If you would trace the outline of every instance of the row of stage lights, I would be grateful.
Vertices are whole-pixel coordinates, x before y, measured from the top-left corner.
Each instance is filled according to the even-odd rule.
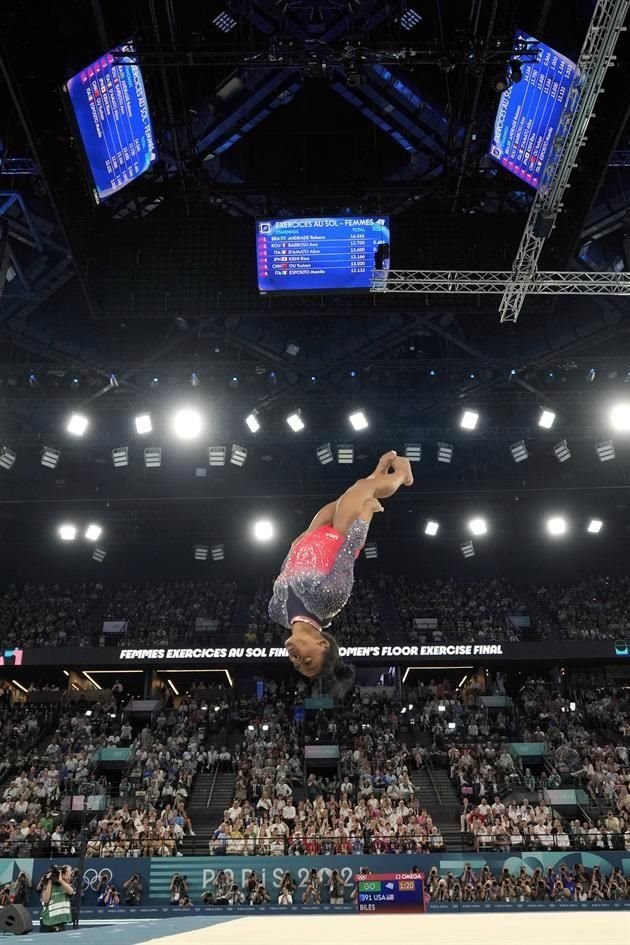
[[[209,556],[215,562],[225,560],[225,550],[222,542],[212,545],[198,544],[193,547],[193,558],[198,561],[207,561]],[[271,520],[261,519],[254,522],[251,527],[251,533],[254,540],[260,543],[269,543],[276,537],[276,528]],[[570,532],[570,523],[564,516],[554,515],[545,519],[545,528],[551,538],[562,538]],[[474,538],[481,538],[489,533],[488,519],[481,517],[474,517],[466,522],[466,528]],[[73,542],[79,537],[80,529],[75,523],[65,522],[58,527],[57,532],[59,539],[65,542]],[[83,536],[88,542],[97,542],[103,534],[102,526],[91,522],[85,529]],[[430,538],[436,537],[440,530],[440,523],[433,519],[426,519],[424,526],[424,534]],[[604,524],[602,519],[590,518],[586,526],[586,533],[594,535],[601,533]],[[472,539],[460,543],[460,550],[465,558],[475,557],[475,547]],[[378,558],[378,549],[375,541],[365,543],[364,556],[368,559]],[[104,560],[107,551],[96,544],[91,557],[100,563]]]

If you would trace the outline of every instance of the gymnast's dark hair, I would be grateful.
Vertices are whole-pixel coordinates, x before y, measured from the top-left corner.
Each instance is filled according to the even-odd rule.
[[[329,694],[341,700],[346,695],[351,691],[354,685],[356,672],[354,666],[345,662],[340,658],[338,644],[332,635],[325,631],[321,631],[323,636],[327,641],[329,645],[325,652],[320,676],[330,683],[328,687]]]

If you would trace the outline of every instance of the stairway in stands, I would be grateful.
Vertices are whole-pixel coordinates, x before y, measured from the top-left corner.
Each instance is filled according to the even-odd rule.
[[[421,807],[426,809],[439,829],[447,850],[456,850],[461,848],[461,839],[459,814],[460,806],[457,794],[450,781],[447,771],[433,768],[429,766],[424,766],[420,769],[412,772],[411,778],[415,792],[415,797],[419,802]]]

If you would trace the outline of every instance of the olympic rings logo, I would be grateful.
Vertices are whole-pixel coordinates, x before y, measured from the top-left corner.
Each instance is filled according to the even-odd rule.
[[[90,890],[97,891],[104,885],[112,881],[113,876],[112,871],[108,868],[104,868],[99,871],[93,868],[89,868],[83,873],[82,887],[84,891]]]

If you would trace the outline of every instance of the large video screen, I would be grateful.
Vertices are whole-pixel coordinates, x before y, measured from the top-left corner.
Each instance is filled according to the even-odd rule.
[[[88,164],[94,198],[98,204],[120,190],[146,171],[157,157],[145,89],[140,68],[135,62],[135,49],[130,43],[110,51],[69,79],[65,87]]]
[[[258,220],[256,224],[256,241],[258,288],[261,293],[290,292],[296,293],[369,290],[372,283],[376,250],[390,244],[389,217],[312,217],[298,219]]]
[[[560,117],[566,104],[568,92],[576,73],[576,65],[569,59],[525,33],[517,32],[515,47],[524,41],[532,43],[541,50],[540,61],[533,63],[522,63],[522,79],[514,83],[501,95],[489,155],[502,166],[534,188],[538,188],[547,162],[553,150],[553,141],[558,130]]]

